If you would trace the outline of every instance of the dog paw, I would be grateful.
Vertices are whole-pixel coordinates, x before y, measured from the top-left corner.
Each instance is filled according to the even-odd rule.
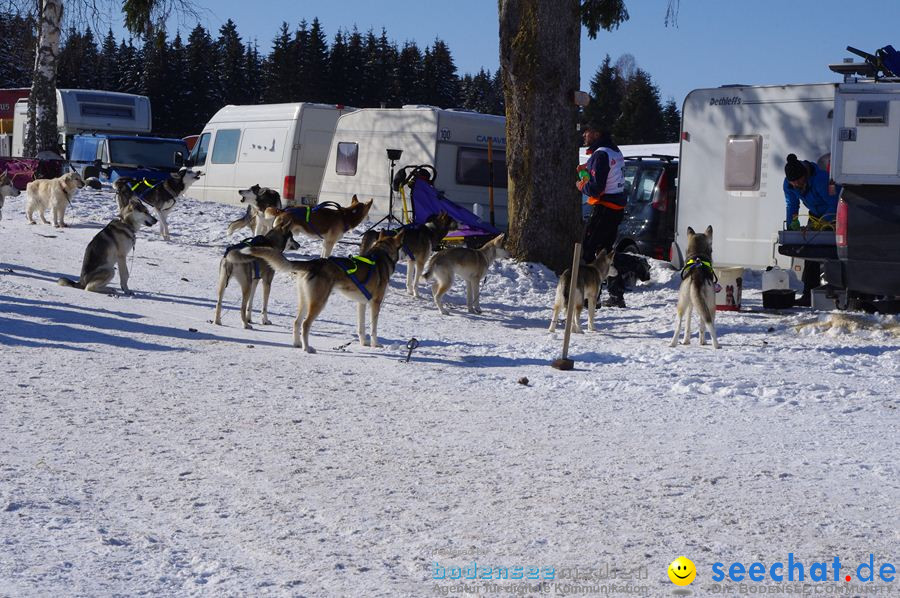
[[[310,354],[315,354],[317,351],[313,348],[311,346],[307,346],[305,349],[306,352]]]
[[[261,320],[261,324],[264,325],[272,325],[272,322],[267,318],[265,318]]]
[[[243,328],[244,326],[244,329],[252,330],[253,328],[253,326],[249,323],[244,323]]]

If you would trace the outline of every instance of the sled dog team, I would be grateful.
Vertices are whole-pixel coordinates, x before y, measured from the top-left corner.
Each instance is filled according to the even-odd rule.
[[[423,226],[409,226],[392,231],[367,231],[361,239],[359,256],[340,258],[330,256],[336,243],[348,232],[364,222],[373,202],[360,202],[355,195],[347,207],[330,202],[313,207],[283,207],[277,191],[255,185],[238,193],[247,207],[244,216],[228,224],[229,235],[246,227],[256,235],[228,248],[220,261],[214,324],[221,324],[221,308],[225,289],[233,278],[241,288],[240,318],[245,328],[251,328],[252,301],[259,281],[264,285],[260,323],[268,324],[268,300],[275,271],[294,273],[298,291],[298,311],[293,326],[293,345],[313,354],[308,332],[335,289],[357,302],[357,329],[360,345],[378,347],[377,322],[389,281],[400,258],[407,261],[406,292],[418,298],[418,286],[422,278],[431,283],[435,305],[442,314],[449,314],[442,301],[458,274],[466,283],[466,305],[469,313],[480,314],[480,286],[494,260],[509,256],[503,247],[504,235],[495,237],[480,248],[452,247],[435,252],[438,245],[455,223],[445,212],[434,216]],[[114,184],[119,213],[87,245],[78,281],[61,278],[59,284],[92,291],[106,292],[118,266],[121,290],[129,294],[126,256],[134,249],[137,230],[159,223],[162,238],[170,240],[167,217],[179,198],[203,173],[183,168],[158,185],[121,177]],[[714,348],[719,349],[715,328],[715,277],[712,266],[712,227],[699,234],[689,227],[685,266],[677,302],[675,331],[670,345],[675,346],[684,323],[683,344],[689,344],[692,311],[698,312],[700,344],[705,345],[707,330]],[[615,251],[601,251],[593,261],[580,267],[573,297],[568,297],[572,273],[567,269],[559,278],[549,330],[555,331],[560,312],[565,313],[569,301],[574,301],[573,331],[581,333],[581,311],[587,306],[589,331],[594,331],[596,306],[603,280],[617,274],[613,262]],[[27,185],[26,218],[33,225],[35,211],[46,225],[44,211],[50,208],[55,226],[65,227],[64,213],[76,190],[85,186],[81,177],[73,171],[55,179],[33,181]],[[292,235],[299,232],[323,239],[322,257],[309,260],[289,260],[282,252],[298,247]],[[5,172],[0,175],[0,209],[3,197],[19,195]],[[369,305],[371,326],[367,344],[365,306]]]

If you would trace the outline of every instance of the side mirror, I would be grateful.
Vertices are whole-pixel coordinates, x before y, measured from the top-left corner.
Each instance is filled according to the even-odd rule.
[[[177,150],[174,154],[174,162],[176,166],[181,167],[185,165],[185,158],[183,152]]]

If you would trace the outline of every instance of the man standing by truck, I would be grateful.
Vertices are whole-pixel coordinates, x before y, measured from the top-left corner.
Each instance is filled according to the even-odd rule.
[[[583,140],[590,156],[586,164],[578,166],[578,180],[576,184],[578,190],[588,197],[587,202],[593,207],[585,229],[583,245],[583,260],[588,263],[594,260],[597,251],[602,249],[611,250],[615,242],[619,226],[623,219],[626,202],[623,171],[624,157],[608,133],[592,125],[588,125],[583,131]],[[609,284],[610,298],[607,304],[617,307],[625,307],[623,296],[624,287],[618,277]]]
[[[808,229],[815,231],[834,229],[840,187],[831,182],[828,172],[819,168],[816,164],[808,161],[800,161],[795,154],[788,154],[785,166],[785,179],[783,185],[786,204],[786,222],[789,230],[801,230],[799,219],[799,208],[801,201],[809,212]],[[802,296],[796,300],[795,305],[811,306],[811,290],[821,285],[821,268],[818,262],[806,260],[802,278],[804,288]]]

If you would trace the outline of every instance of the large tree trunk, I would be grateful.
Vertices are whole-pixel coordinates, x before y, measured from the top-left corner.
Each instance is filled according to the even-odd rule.
[[[506,104],[507,132],[506,158],[509,177],[509,237],[505,245],[513,256],[521,260],[542,262],[559,273],[570,265],[574,242],[581,240],[582,231],[580,195],[575,187],[578,150],[576,128],[577,109],[571,95],[579,86],[580,42],[581,25],[578,0],[499,0],[500,44],[500,60]]]
[[[25,141],[25,155],[30,157],[41,151],[55,151],[58,142],[56,84],[57,62],[59,51],[63,6],[61,0],[39,0],[40,9],[39,22],[40,30],[32,86],[29,99]]]

